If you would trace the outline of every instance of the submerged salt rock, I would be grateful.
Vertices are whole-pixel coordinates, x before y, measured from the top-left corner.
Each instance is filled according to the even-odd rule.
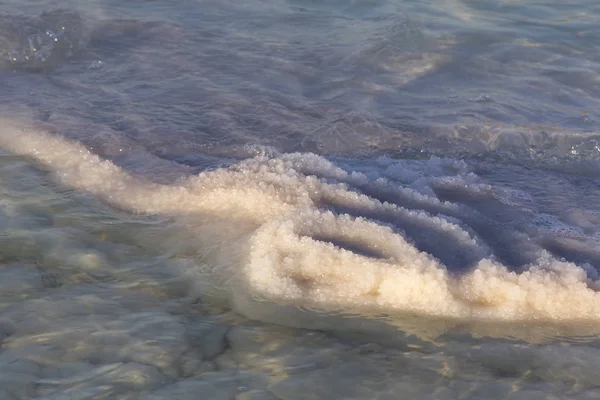
[[[12,335],[17,331],[16,325],[10,319],[4,318],[0,318],[0,344],[1,346],[2,342]]]
[[[189,342],[201,353],[204,360],[212,360],[226,349],[227,345],[227,341],[226,336],[230,328],[226,325],[216,324],[211,322],[199,321],[191,325],[187,326],[186,333]]]
[[[272,393],[268,391],[262,390],[249,390],[251,391],[241,393],[235,397],[235,400],[277,400],[280,399]]]
[[[0,354],[0,388],[7,391],[16,399],[29,398],[35,397],[36,391],[36,383],[41,369],[40,365],[33,361],[20,357],[19,351],[7,352]]]
[[[264,389],[267,381],[267,377],[256,373],[239,371],[233,374],[220,372],[213,372],[202,375],[201,379],[187,379],[164,387],[144,397],[147,400],[169,400],[173,399],[182,400],[197,400],[200,393],[203,398],[221,400],[229,400],[236,397],[237,395],[251,390]]]
[[[0,15],[0,70],[11,70],[33,72],[42,72],[54,69],[63,62],[70,59],[83,49],[87,40],[87,34],[83,20],[78,13],[65,10],[56,10],[49,12],[45,12],[36,18],[30,18],[8,15]]]

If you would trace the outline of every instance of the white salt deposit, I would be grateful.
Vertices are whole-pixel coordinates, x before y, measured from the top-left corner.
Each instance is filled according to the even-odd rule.
[[[449,218],[421,210],[411,210],[361,193],[361,188],[376,193],[381,186],[398,191],[391,182],[370,179],[360,173],[350,174],[316,155],[290,154],[277,157],[259,156],[227,168],[219,169],[181,180],[172,185],[159,185],[130,175],[109,161],[99,158],[80,144],[8,121],[1,122],[0,144],[4,149],[33,159],[54,173],[61,182],[77,189],[88,191],[117,207],[136,213],[174,216],[195,235],[188,240],[210,246],[198,250],[203,256],[202,262],[211,266],[210,274],[194,272],[194,266],[184,274],[198,279],[198,287],[207,287],[207,278],[217,282],[228,282],[224,288],[237,311],[250,316],[258,314],[251,308],[260,307],[260,302],[247,302],[248,296],[281,304],[329,310],[350,310],[364,312],[407,312],[437,317],[513,321],[535,320],[600,322],[600,294],[583,267],[556,259],[541,251],[537,261],[522,272],[513,272],[490,256],[478,237]],[[427,231],[444,235],[476,260],[472,268],[461,274],[453,274],[435,257],[418,249],[393,221],[400,219]],[[441,183],[442,187],[460,187],[468,191],[479,191],[475,175],[460,165],[452,166],[458,175]],[[93,255],[79,257],[86,266],[102,262]],[[426,203],[431,204],[430,195],[424,194]]]

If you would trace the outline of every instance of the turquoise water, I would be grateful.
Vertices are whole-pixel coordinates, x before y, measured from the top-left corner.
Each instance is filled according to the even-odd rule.
[[[600,269],[600,117],[600,6],[593,1],[345,1],[154,1],[22,2],[0,1],[0,399],[538,399],[591,399],[599,397]]]

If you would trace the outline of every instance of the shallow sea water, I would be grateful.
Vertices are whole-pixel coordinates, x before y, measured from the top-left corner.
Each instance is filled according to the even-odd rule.
[[[600,5],[595,1],[317,1],[303,0],[201,1],[19,1],[0,1],[0,399],[9,399],[591,399],[600,398],[600,116]]]

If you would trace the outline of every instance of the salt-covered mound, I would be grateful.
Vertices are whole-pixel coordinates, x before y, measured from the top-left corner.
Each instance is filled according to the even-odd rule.
[[[380,173],[347,172],[321,157],[310,154],[261,155],[229,167],[205,172],[164,186],[131,175],[109,161],[101,159],[79,144],[33,129],[23,129],[7,121],[0,123],[0,145],[6,150],[32,158],[55,174],[62,183],[91,193],[118,207],[137,213],[165,215],[179,220],[188,240],[198,246],[196,263],[183,272],[194,280],[193,287],[201,293],[217,288],[224,291],[234,309],[250,317],[270,319],[260,307],[289,306],[324,310],[377,314],[406,313],[437,318],[495,321],[600,322],[600,297],[590,264],[578,265],[557,259],[541,248],[534,252],[534,260],[518,271],[502,263],[483,222],[470,224],[469,211],[459,204],[440,200],[424,183],[417,170],[395,171],[401,178],[393,182],[384,176],[395,166],[391,163]],[[431,160],[432,169],[455,171],[454,179],[439,178],[439,186],[456,184],[475,195],[490,189],[476,183],[476,177],[459,161]]]

